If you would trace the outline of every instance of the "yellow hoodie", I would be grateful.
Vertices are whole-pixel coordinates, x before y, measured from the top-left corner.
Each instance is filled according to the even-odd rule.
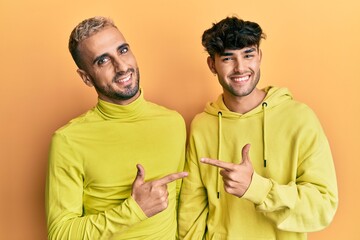
[[[306,239],[306,232],[318,231],[326,227],[332,220],[337,208],[338,201],[336,177],[331,153],[327,139],[317,118],[311,109],[305,105],[294,101],[288,90],[284,88],[269,87],[265,89],[267,95],[262,104],[244,115],[229,111],[220,96],[216,102],[207,104],[205,111],[194,118],[191,127],[185,171],[189,171],[189,175],[183,182],[180,198],[178,219],[180,239],[258,240],[263,239],[285,240]],[[227,162],[240,163],[242,148],[246,143],[251,143],[250,157],[254,170],[252,181],[248,189],[242,198],[238,198],[225,192],[222,180],[217,168],[209,165],[199,163],[200,157],[208,157]]]
[[[128,239],[167,240],[176,239],[177,229],[176,213],[177,207],[177,199],[181,181],[168,183],[169,201],[167,209],[148,219],[131,195],[131,188],[137,172],[136,163],[142,164],[145,170],[145,181],[154,180],[169,174],[183,170],[185,158],[185,149],[186,131],[184,121],[180,114],[149,102],[145,101],[142,94],[137,100],[126,106],[116,105],[100,100],[95,108],[75,119],[57,131],[53,136],[50,153],[46,193],[46,208],[49,239],[91,240],[98,239]]]

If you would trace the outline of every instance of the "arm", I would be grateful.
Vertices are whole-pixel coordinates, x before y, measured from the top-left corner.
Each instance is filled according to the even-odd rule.
[[[206,228],[206,223],[208,212],[208,207],[207,194],[205,188],[202,183],[196,153],[195,155],[194,145],[191,141],[187,153],[187,157],[185,165],[185,171],[189,172],[188,177],[183,180],[180,196],[178,219],[179,231],[179,235],[180,239],[201,240],[205,234]]]
[[[114,233],[124,231],[135,224],[148,218],[132,197],[127,198],[119,205],[113,208],[97,214],[83,216],[83,181],[84,175],[82,163],[69,145],[66,138],[59,134],[55,134],[52,141],[52,145],[50,150],[49,163],[46,192],[46,205],[48,232],[49,239],[106,239]]]
[[[168,197],[167,184],[186,176],[188,173],[178,173],[170,174],[162,178],[145,182],[145,170],[139,163],[137,166],[138,172],[133,183],[131,196],[126,199],[117,206],[96,214],[83,215],[83,192],[84,188],[83,183],[84,176],[83,163],[69,145],[65,136],[57,134],[53,139],[50,155],[49,173],[48,173],[46,198],[48,233],[50,239],[108,239],[115,233],[119,234],[125,231],[134,225],[162,211],[168,207]]]
[[[178,218],[179,207],[180,195],[181,188],[183,180],[184,179],[178,179],[176,182],[176,218]],[[185,144],[184,142],[184,147],[182,152],[178,169],[178,172],[185,171],[184,169],[185,159]],[[179,226],[177,223],[176,239],[179,239]]]
[[[278,228],[286,231],[307,232],[318,231],[329,225],[333,218],[336,211],[338,202],[337,195],[337,186],[335,172],[329,145],[323,135],[316,150],[301,161],[298,166],[296,180],[285,185],[279,184],[271,179],[264,178],[254,173],[252,181],[248,190],[243,197],[255,203],[256,209],[261,212],[275,223]]]
[[[239,164],[230,163],[212,159],[204,158],[200,160],[204,163],[223,168],[220,172],[223,178],[225,191],[230,194],[246,199],[254,203],[257,211],[261,212],[272,221],[280,229],[285,231],[304,232],[318,231],[329,225],[337,209],[337,188],[335,172],[329,146],[323,134],[318,142],[311,142],[310,144],[315,151],[310,150],[306,157],[299,162],[296,174],[296,180],[284,185],[279,184],[271,179],[265,178],[257,174],[253,168],[248,153],[248,144],[243,149],[243,161]]]
[[[178,179],[176,182],[176,208],[178,209],[180,194],[181,187],[182,185],[183,179]],[[184,171],[185,159],[185,142],[184,140],[184,145],[182,153],[180,157],[180,159],[178,169],[177,171],[180,172]]]

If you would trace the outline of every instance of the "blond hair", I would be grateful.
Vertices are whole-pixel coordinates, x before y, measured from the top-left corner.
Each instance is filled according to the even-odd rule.
[[[78,67],[81,68],[81,60],[78,49],[78,46],[80,42],[89,37],[102,30],[103,28],[108,27],[113,27],[117,28],[112,20],[108,18],[100,16],[94,16],[96,17],[89,18],[84,20],[75,27],[72,31],[70,35],[68,46],[68,47],[73,59]]]

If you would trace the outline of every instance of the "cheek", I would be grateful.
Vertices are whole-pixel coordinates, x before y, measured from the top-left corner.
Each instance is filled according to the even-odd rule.
[[[135,58],[133,54],[129,54],[125,56],[124,60],[127,65],[133,68],[136,68],[137,66],[136,58]]]
[[[114,76],[114,72],[110,70],[106,69],[103,69],[95,71],[94,75],[95,79],[96,80],[98,84],[103,85],[108,85],[106,84],[111,83]]]
[[[135,59],[132,59],[132,62],[131,60],[129,66],[130,64],[130,68],[134,68],[136,70],[138,67],[137,63]]]
[[[252,63],[254,66],[254,68],[259,68],[261,63],[261,59],[259,58],[255,59]]]
[[[231,65],[229,64],[226,65],[218,64],[216,65],[215,66],[215,70],[218,75],[226,76],[227,75],[233,71],[233,69]]]
[[[258,61],[254,62],[253,62],[248,66],[256,72],[260,69],[260,62]]]

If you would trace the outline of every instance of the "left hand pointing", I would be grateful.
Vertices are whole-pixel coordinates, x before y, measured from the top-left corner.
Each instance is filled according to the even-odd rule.
[[[247,190],[251,182],[254,170],[249,157],[250,144],[246,144],[242,149],[242,162],[239,164],[231,163],[213,159],[207,158],[201,158],[200,161],[205,164],[207,164],[221,168],[220,175],[222,176],[224,184],[224,188],[227,193],[234,195],[238,197],[242,197]]]

